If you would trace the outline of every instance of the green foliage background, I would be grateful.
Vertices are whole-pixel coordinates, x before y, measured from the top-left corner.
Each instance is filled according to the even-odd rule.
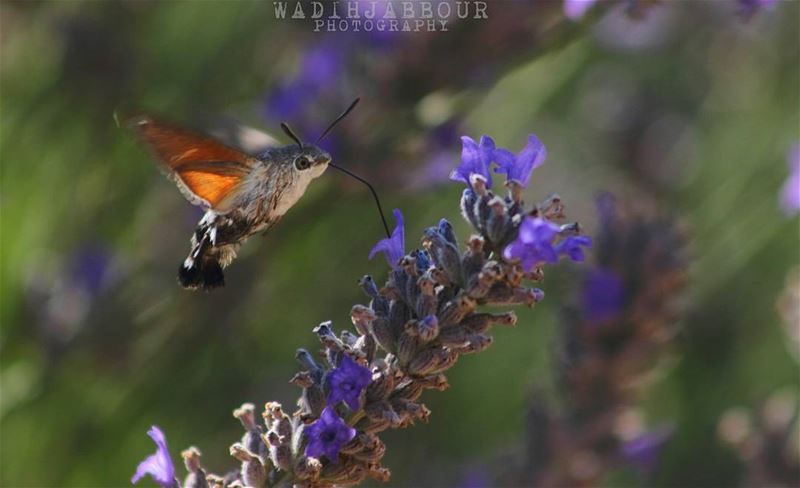
[[[310,329],[324,319],[346,328],[351,304],[366,302],[355,282],[365,273],[384,279],[385,264],[365,257],[381,233],[368,192],[326,175],[266,238],[253,238],[227,273],[228,288],[213,294],[183,292],[173,279],[197,216],[131,137],[113,124],[112,111],[127,102],[189,121],[197,112],[223,113],[274,131],[258,114],[264,97],[281,77],[296,70],[302,48],[322,38],[300,23],[275,20],[270,2],[2,2],[1,6],[0,141],[2,151],[0,341],[0,484],[4,486],[126,486],[137,462],[153,450],[145,430],[157,423],[167,434],[174,455],[191,443],[203,450],[205,465],[218,472],[233,466],[226,449],[241,434],[230,412],[244,401],[293,403],[294,349],[316,345]],[[733,405],[756,406],[777,388],[797,386],[797,363],[790,353],[775,305],[789,271],[798,265],[798,221],[781,215],[776,195],[788,173],[784,155],[799,136],[798,2],[789,0],[745,23],[718,2],[677,2],[658,7],[667,11],[663,41],[652,47],[615,48],[600,13],[575,26],[558,19],[560,3],[532,9],[526,28],[541,29],[557,18],[564,37],[545,48],[520,46],[476,85],[436,92],[474,137],[484,133],[516,151],[532,131],[548,146],[548,164],[534,174],[529,201],[557,192],[566,200],[569,216],[594,229],[593,194],[606,189],[633,200],[646,196],[689,224],[692,262],[681,331],[664,372],[642,397],[650,421],[673,423],[678,430],[654,483],[665,486],[728,486],[737,482],[742,466],[714,436],[720,414]],[[559,326],[559,307],[575,298],[570,264],[549,270],[544,305],[521,312],[517,329],[496,331],[494,345],[482,355],[465,357],[450,374],[451,389],[424,398],[433,412],[432,423],[385,435],[394,486],[425,485],[435,479],[455,487],[470,462],[491,457],[521,441],[524,409],[532,386],[550,385],[553,342]],[[357,166],[376,180],[385,205],[403,209],[409,247],[424,228],[446,216],[465,237],[468,231],[458,214],[459,184],[411,188],[410,176],[424,161],[404,161],[396,146],[377,145],[366,133],[364,147],[350,147],[348,155],[371,154]],[[69,274],[74,257],[86,247],[110,253],[117,280],[91,300],[85,317],[67,331],[55,320],[70,310]],[[392,124],[394,114],[386,111],[381,118],[398,140],[425,135],[424,124]],[[637,484],[634,475],[619,473],[608,484]],[[431,65],[459,64],[458,56],[430,58]],[[419,113],[426,97],[403,105],[411,114]],[[380,106],[388,101],[364,97],[363,106]],[[452,163],[458,162],[458,140],[453,140]]]

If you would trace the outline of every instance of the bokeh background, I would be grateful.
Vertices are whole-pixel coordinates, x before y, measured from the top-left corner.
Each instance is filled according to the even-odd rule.
[[[735,486],[747,483],[747,461],[718,435],[720,418],[734,406],[755,412],[777,391],[797,395],[797,345],[789,339],[797,327],[798,287],[786,292],[798,263],[798,219],[780,209],[779,192],[790,173],[786,154],[800,137],[800,50],[797,37],[800,2],[784,1],[744,14],[738,1],[597,4],[581,20],[566,19],[561,1],[490,1],[488,19],[453,21],[449,33],[315,33],[307,20],[276,20],[271,2],[3,2],[0,6],[1,183],[0,482],[3,486],[127,486],[137,463],[153,450],[145,432],[153,423],[165,430],[176,461],[179,450],[193,444],[203,451],[205,465],[218,473],[234,466],[226,451],[241,433],[230,412],[244,401],[293,403],[297,390],[287,382],[297,368],[292,356],[297,347],[316,347],[311,328],[326,319],[347,328],[351,304],[367,302],[355,283],[365,273],[384,280],[386,264],[366,254],[383,233],[369,194],[362,186],[332,171],[321,177],[275,230],[249,241],[227,273],[227,288],[210,294],[180,290],[174,277],[199,214],[159,172],[133,136],[116,125],[111,114],[122,107],[141,107],[191,125],[244,123],[278,135],[278,123],[285,119],[310,140],[357,95],[363,102],[326,143],[337,162],[371,179],[386,206],[405,212],[408,248],[417,244],[421,230],[446,216],[464,238],[468,231],[457,210],[461,186],[446,179],[459,160],[459,136],[489,134],[502,146],[518,151],[532,132],[548,146],[548,162],[535,173],[526,200],[539,201],[556,191],[590,236],[597,229],[594,196],[605,190],[634,205],[650,205],[679,220],[687,230],[688,268],[672,338],[640,393],[640,412],[647,424],[671,426],[672,434],[649,477],[620,465],[607,473],[606,486]],[[554,345],[562,327],[563,309],[577,302],[580,264],[562,264],[548,270],[543,304],[521,312],[517,329],[499,330],[489,351],[464,358],[449,374],[451,389],[422,398],[433,412],[431,423],[387,433],[385,465],[393,470],[392,486],[493,486],[491,465],[526,441],[526,416],[533,391],[545,396],[556,389]]]

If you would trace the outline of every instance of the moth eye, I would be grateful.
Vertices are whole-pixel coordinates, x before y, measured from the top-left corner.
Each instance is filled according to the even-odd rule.
[[[311,160],[304,156],[299,156],[294,160],[294,164],[297,169],[300,170],[308,169],[311,165]]]

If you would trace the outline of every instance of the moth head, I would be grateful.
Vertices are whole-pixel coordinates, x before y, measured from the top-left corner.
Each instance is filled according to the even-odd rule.
[[[331,155],[325,151],[314,145],[306,145],[298,150],[292,161],[292,165],[296,171],[303,173],[310,173],[315,177],[321,175],[331,161]]]

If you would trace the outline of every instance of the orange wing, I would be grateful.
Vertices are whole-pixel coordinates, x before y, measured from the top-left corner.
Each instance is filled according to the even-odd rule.
[[[168,175],[175,180],[181,190],[190,202],[211,208],[220,213],[229,211],[237,193],[246,177],[257,162],[255,158],[241,151],[225,145],[207,136],[201,135],[182,128],[156,121],[146,115],[129,119],[128,125],[135,128],[139,134],[158,158]]]

